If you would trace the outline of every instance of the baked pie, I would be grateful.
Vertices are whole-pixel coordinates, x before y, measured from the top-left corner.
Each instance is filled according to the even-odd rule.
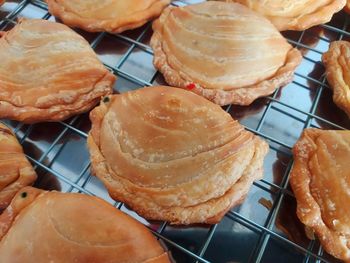
[[[143,225],[99,198],[81,194],[73,193],[47,192],[30,187],[25,187],[17,194],[7,209],[0,217],[0,252],[1,262],[42,263],[54,262],[59,263],[75,262],[80,263],[92,262],[97,263],[113,262],[124,263],[130,262],[149,263],[170,263],[169,257],[157,240]]]
[[[37,176],[33,168],[29,162],[26,158],[24,154],[21,146],[17,140],[15,134],[4,124],[0,123],[0,212],[7,207],[16,193],[22,188],[26,186],[30,185],[36,180]]]
[[[350,161],[350,131],[339,131],[310,129],[306,129],[299,140],[293,148],[293,153],[295,161],[291,174],[290,181],[293,190],[297,201],[297,214],[302,223],[315,232],[325,250],[330,254],[345,261],[350,260]]]
[[[246,130],[219,106],[191,92],[170,87],[158,86],[106,97],[101,104],[90,113],[92,128],[88,137],[88,146],[91,157],[92,173],[103,181],[113,199],[124,202],[143,217],[150,219],[168,221],[173,224],[210,223],[217,223],[230,208],[242,202],[254,181],[262,177],[263,168],[263,160],[268,150],[268,144]]]
[[[350,87],[349,89],[350,81],[350,42],[344,41],[335,41],[330,44],[329,50],[323,54],[322,59],[326,69],[326,76],[330,87],[333,91],[333,100],[337,106],[346,112],[350,118]]]
[[[216,2],[211,1],[183,7],[168,7],[153,24],[154,33],[150,44],[154,51],[154,65],[164,76],[167,83],[173,86],[188,89],[220,105],[232,104],[248,105],[258,98],[272,93],[279,87],[287,84],[292,80],[294,71],[301,61],[301,53],[290,45],[267,19],[259,15],[242,5],[234,3]]]
[[[111,93],[113,84],[116,77],[104,67],[86,40],[65,25],[44,20],[22,20],[10,31],[1,33],[0,44],[0,117],[31,123],[46,121],[58,121],[89,110],[98,103],[101,97]]]
[[[49,12],[60,19],[66,24],[70,26],[81,28],[87,31],[94,32],[105,31],[113,33],[118,33],[144,25],[148,21],[158,16],[161,12],[172,0],[98,0],[45,0],[48,4]]]
[[[260,1],[254,0],[222,0],[220,1],[233,2],[237,2],[243,4],[268,18],[280,31],[291,30],[303,31],[311,27],[329,22],[334,14],[341,10],[346,5],[346,0],[269,0]]]

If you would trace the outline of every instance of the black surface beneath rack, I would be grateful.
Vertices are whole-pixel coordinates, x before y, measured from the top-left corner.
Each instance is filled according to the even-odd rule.
[[[151,229],[156,236],[166,244],[177,262],[306,262],[339,262],[324,252],[318,241],[311,241],[306,238],[303,227],[295,216],[295,199],[289,187],[289,175],[292,164],[291,148],[299,137],[303,129],[309,127],[316,127],[324,129],[349,129],[350,124],[346,115],[332,103],[332,94],[324,77],[324,68],[320,61],[322,53],[326,51],[331,41],[349,38],[349,15],[342,12],[336,14],[330,23],[301,32],[286,32],[282,34],[303,52],[303,60],[296,72],[294,81],[285,87],[277,90],[273,95],[258,100],[248,107],[230,105],[224,109],[238,120],[249,130],[267,140],[270,145],[270,151],[265,161],[264,179],[254,184],[246,200],[242,205],[231,210],[219,224],[210,226],[173,227],[165,222],[149,222],[138,216],[121,203],[115,202],[110,198],[100,181],[91,175],[89,169],[90,165],[88,152],[86,148],[86,139],[90,126],[88,114],[79,115],[63,122],[26,125],[12,121],[6,121],[15,131],[28,157],[35,167],[40,179],[35,184],[38,188],[59,190],[65,192],[80,192],[101,197],[123,211],[134,217]],[[165,84],[163,78],[152,66],[152,51],[148,44],[152,32],[150,23],[141,28],[116,35],[105,33],[88,33],[80,30],[76,31],[87,39],[104,64],[119,77],[114,88],[119,93],[151,85]],[[56,21],[48,12],[46,4],[40,0],[24,1],[7,1],[0,9],[0,30],[8,30],[14,26],[18,18],[40,18]],[[261,204],[261,200],[272,203],[272,208],[268,209]],[[186,1],[173,1],[173,5],[185,5]],[[201,1],[187,1],[191,3]]]

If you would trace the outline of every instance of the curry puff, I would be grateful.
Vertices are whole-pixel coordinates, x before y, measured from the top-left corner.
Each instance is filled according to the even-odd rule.
[[[164,75],[166,82],[172,86],[188,89],[220,105],[232,104],[249,105],[257,98],[271,94],[279,87],[287,84],[292,80],[295,69],[301,61],[301,55],[299,51],[291,46],[271,23],[265,18],[242,5],[234,3],[216,2],[211,1],[183,7],[169,7],[163,11],[162,15],[153,24],[154,33],[150,44],[154,51],[154,58],[153,62],[156,68]]]
[[[243,4],[268,18],[280,31],[291,30],[303,31],[313,26],[329,22],[334,14],[341,10],[346,5],[346,0],[266,0],[262,1],[252,0],[222,0],[220,1],[233,2],[237,2]]]
[[[99,60],[87,41],[65,25],[44,20],[22,20],[9,32],[0,32],[0,117],[31,123],[46,121],[57,121],[65,119],[73,115],[88,111],[98,103],[101,97],[111,93],[113,84],[115,80],[115,76],[107,70]]]
[[[325,250],[330,254],[345,261],[350,261],[350,161],[350,131],[338,131],[311,129],[306,129],[299,140],[293,148],[293,153],[295,162],[291,174],[290,182],[297,201],[297,214],[302,223],[315,232]]]
[[[0,123],[0,212],[7,207],[16,193],[22,188],[26,186],[30,185],[36,180],[37,176],[33,168],[29,162],[26,158],[24,154],[21,146],[17,140],[15,134],[4,124]]]
[[[0,255],[2,263],[46,263],[50,262],[61,263],[84,263],[88,262],[99,263],[113,262],[124,263],[170,263],[169,257],[155,237],[140,223],[120,211],[100,198],[74,193],[47,192],[30,187],[25,187],[17,194],[7,209],[0,217]]]
[[[326,69],[326,76],[331,89],[333,90],[333,100],[337,106],[346,112],[350,118],[350,42],[344,41],[335,41],[330,44],[329,50],[323,54],[322,59]]]
[[[159,16],[161,12],[172,0],[87,0],[45,0],[48,4],[49,12],[60,19],[66,24],[70,26],[81,28],[87,31],[94,32],[105,31],[113,33],[119,33],[124,31],[142,26],[148,21]]]
[[[170,87],[158,86],[106,97],[101,104],[90,113],[92,128],[88,137],[88,145],[91,157],[92,173],[103,181],[112,198],[125,203],[135,211],[147,219],[162,220],[175,224],[208,223],[217,223],[229,209],[242,202],[254,181],[262,177],[263,169],[263,161],[268,149],[267,143],[246,130],[219,106],[191,92]]]

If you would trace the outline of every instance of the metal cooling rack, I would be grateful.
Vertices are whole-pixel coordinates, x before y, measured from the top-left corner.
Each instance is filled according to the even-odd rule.
[[[289,175],[292,164],[291,148],[305,127],[316,127],[326,129],[349,129],[350,124],[346,115],[334,105],[324,75],[324,69],[320,61],[322,53],[326,51],[331,41],[349,38],[349,16],[343,12],[336,14],[331,22],[302,32],[285,32],[285,37],[303,52],[303,61],[296,71],[294,81],[285,87],[276,91],[273,95],[258,100],[248,107],[230,105],[224,109],[252,132],[266,139],[270,145],[270,152],[265,161],[265,178],[254,184],[246,200],[242,205],[231,210],[219,224],[211,226],[173,227],[165,222],[149,222],[138,216],[123,204],[112,200],[101,183],[89,173],[90,164],[86,144],[87,133],[91,127],[86,113],[63,122],[26,125],[12,121],[6,121],[15,131],[29,159],[33,164],[40,177],[34,186],[45,189],[53,189],[65,192],[80,192],[101,197],[146,225],[158,238],[164,242],[177,262],[339,262],[325,253],[317,240],[311,241],[306,238],[303,227],[295,216],[295,199],[289,187]],[[76,31],[87,39],[106,67],[118,76],[115,88],[115,92],[123,92],[147,86],[165,83],[162,77],[152,66],[152,51],[148,44],[152,32],[150,23],[142,28],[116,35],[105,33],[89,33],[78,30]],[[0,9],[0,30],[7,30],[14,26],[20,17],[56,20],[48,13],[46,4],[39,0],[23,0],[21,1],[7,1]],[[174,1],[172,5],[182,5],[201,1]]]

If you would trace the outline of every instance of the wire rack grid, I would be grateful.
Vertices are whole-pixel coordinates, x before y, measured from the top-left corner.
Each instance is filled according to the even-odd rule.
[[[295,199],[289,185],[289,174],[293,164],[291,148],[305,128],[314,127],[325,129],[349,129],[350,125],[347,116],[334,105],[324,75],[324,69],[319,59],[327,49],[331,41],[350,38],[348,27],[349,19],[347,14],[341,12],[334,16],[330,23],[318,26],[302,32],[287,32],[283,33],[290,43],[300,49],[303,54],[303,61],[296,71],[294,81],[285,87],[279,89],[272,95],[258,100],[248,107],[230,105],[224,108],[235,118],[239,120],[248,130],[267,140],[270,146],[270,151],[264,163],[265,172],[264,179],[255,182],[244,203],[228,212],[219,224],[210,226],[173,227],[165,222],[150,222],[140,217],[123,204],[112,200],[101,183],[89,173],[90,163],[85,144],[90,125],[87,114],[76,116],[63,122],[28,125],[12,121],[3,120],[14,129],[29,159],[39,174],[39,178],[35,185],[40,188],[59,190],[65,192],[78,192],[101,197],[146,225],[168,248],[176,262],[339,262],[325,253],[317,240],[309,240],[295,214]],[[148,44],[152,32],[150,22],[141,28],[120,34],[92,33],[76,30],[80,34],[87,39],[105,66],[118,76],[114,92],[123,92],[157,84],[165,84],[163,78],[152,66],[152,50]],[[6,1],[0,9],[0,30],[8,30],[14,26],[18,18],[38,18],[56,21],[48,12],[46,4],[40,0]],[[173,1],[172,5],[184,5],[202,1]]]

